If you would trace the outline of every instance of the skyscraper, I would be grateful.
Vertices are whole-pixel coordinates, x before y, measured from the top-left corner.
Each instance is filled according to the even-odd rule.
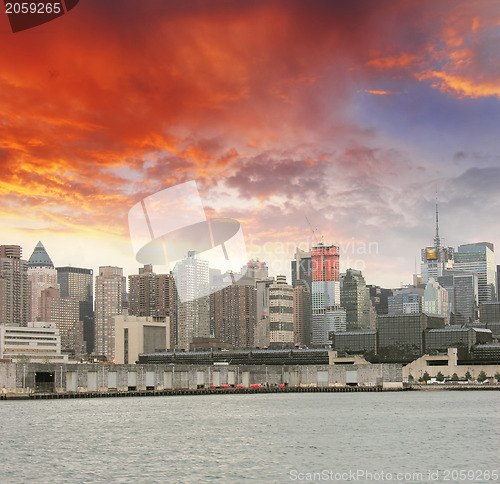
[[[339,247],[334,245],[326,246],[322,243],[320,243],[312,249],[313,270],[312,293],[312,343],[316,345],[328,345],[329,341],[328,336],[330,331],[345,331],[346,327],[346,314],[344,309],[340,307]]]
[[[51,287],[55,288],[58,287],[57,278],[57,273],[52,262],[41,241],[39,241],[36,246],[31,256],[28,261],[28,279],[31,284],[31,321],[43,321],[40,312],[40,299],[42,291]]]
[[[441,244],[441,238],[439,234],[439,214],[437,200],[436,198],[436,209],[435,213],[436,233],[434,239],[434,246],[430,247],[427,247],[421,251],[422,260],[421,269],[422,283],[426,285],[430,278],[434,278],[435,280],[442,275],[444,270],[452,268],[453,266],[454,249],[451,247],[443,247]]]
[[[83,324],[83,336],[86,346],[86,351],[90,354],[94,351],[95,343],[94,303],[93,278],[93,270],[84,268],[66,266],[56,268],[57,274],[57,281],[60,287],[60,296],[64,298],[68,297],[77,299],[79,303],[79,319]]]
[[[58,328],[61,339],[61,347],[63,352],[71,354],[75,358],[80,359],[86,351],[83,336],[83,324],[79,319],[79,302],[76,298],[66,297],[60,297],[60,291],[59,287],[50,287],[42,290],[40,298],[40,309],[39,307],[41,321],[55,324],[56,328]]]
[[[491,301],[495,301],[496,297],[496,267],[494,249],[494,244],[487,242],[480,242],[478,243],[466,244],[459,246],[458,250],[455,254],[455,259],[454,268],[459,270],[475,272],[478,278],[479,303]]]
[[[155,274],[151,265],[147,265],[139,269],[139,274],[129,275],[129,314],[140,317],[146,317],[163,318],[168,316],[170,327],[169,341],[172,349],[175,347],[176,337],[176,303],[177,305],[174,275],[168,274]]]
[[[224,343],[230,343],[236,348],[251,348],[254,343],[254,331],[256,324],[256,290],[253,285],[241,284],[237,283],[223,288],[211,294],[211,312],[213,315],[214,334],[215,338]]]
[[[448,291],[441,286],[438,282],[431,278],[426,285],[424,292],[424,303],[423,312],[427,314],[440,316],[444,317],[446,325],[449,324],[450,314],[450,308]]]
[[[286,277],[282,275],[278,275],[275,283],[269,287],[269,318],[270,340],[271,345],[287,343],[294,344],[293,309],[293,288],[286,283]]]
[[[26,260],[21,259],[22,253],[21,247],[17,245],[0,245],[0,323],[4,323],[17,324],[25,327],[31,318],[31,295],[30,286],[28,278],[28,264]]]
[[[297,247],[295,254],[295,260],[291,261],[292,286],[297,288],[297,281],[301,280],[306,283],[310,291],[311,291],[313,275],[312,252],[310,251],[304,251],[298,248]]]
[[[95,279],[95,354],[105,356],[110,361],[114,360],[115,342],[114,316],[122,313],[123,275],[123,268],[108,266],[103,266],[99,268],[99,274]]]
[[[474,322],[477,318],[478,306],[478,278],[477,274],[473,272],[462,271],[455,269],[445,271],[443,276],[439,277],[438,281],[441,286],[447,290],[449,297],[450,313],[450,324],[457,325],[469,324]]]
[[[294,311],[293,315],[294,331],[294,340],[296,345],[301,345],[309,346],[311,342],[312,305],[310,288],[305,281],[298,279],[293,290],[293,307]]]
[[[174,269],[175,281],[178,293],[183,294],[183,300],[179,301],[178,305],[177,320],[177,347],[189,351],[193,338],[208,338],[211,336],[210,331],[210,298],[207,289],[210,283],[209,276],[209,262],[198,258],[196,252],[190,251],[187,258],[177,263]]]
[[[370,303],[369,290],[362,275],[361,271],[352,269],[347,269],[340,292],[340,304],[346,311],[346,323],[347,331],[358,329],[369,329],[370,325]]]

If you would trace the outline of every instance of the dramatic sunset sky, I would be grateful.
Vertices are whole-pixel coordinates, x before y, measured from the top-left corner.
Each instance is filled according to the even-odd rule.
[[[13,34],[4,13],[0,20],[0,244],[20,244],[27,258],[41,239],[55,264],[96,268],[100,265],[119,265],[129,274],[138,271],[128,233],[128,209],[148,195],[183,181],[197,180],[207,214],[238,219],[242,224],[249,255],[268,261],[273,275],[288,271],[295,243],[306,249],[314,240],[305,215],[324,241],[341,243],[343,265],[361,267],[368,282],[391,287],[410,282],[419,250],[430,244],[434,233],[434,203],[436,187],[440,198],[441,234],[449,246],[486,240],[500,245],[500,1],[402,0],[288,0],[284,1],[200,0],[82,0],[70,13],[37,28]]]

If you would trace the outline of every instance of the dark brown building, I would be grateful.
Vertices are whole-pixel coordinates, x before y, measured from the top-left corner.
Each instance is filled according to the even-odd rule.
[[[229,343],[235,348],[250,348],[253,346],[254,334],[254,330],[256,322],[256,291],[253,285],[239,285],[235,284],[226,287],[212,294],[210,299],[211,305],[211,321],[213,325],[215,338],[224,343]]]
[[[139,274],[133,275],[129,275],[129,314],[135,316],[170,317],[170,343],[173,349],[177,341],[176,306],[176,293],[174,276],[170,274],[155,274],[152,269],[152,265],[147,265],[143,268],[139,269]]]

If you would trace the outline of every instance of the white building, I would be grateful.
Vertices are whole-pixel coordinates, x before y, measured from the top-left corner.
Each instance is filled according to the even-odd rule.
[[[424,291],[424,313],[428,314],[441,316],[445,318],[445,324],[449,324],[450,312],[449,296],[448,291],[432,278],[431,278],[427,284]]]
[[[180,301],[178,305],[177,322],[177,347],[180,349],[189,350],[193,338],[208,338],[211,336],[210,331],[210,302],[209,289],[210,285],[209,270],[209,265],[208,261],[199,259],[195,252],[189,252],[188,257],[177,263],[173,271],[175,278],[176,286]]]
[[[294,343],[293,318],[293,286],[286,284],[286,277],[278,274],[276,282],[269,287],[269,311],[270,343]]]
[[[158,350],[162,350],[166,351],[170,346],[170,319],[167,317],[159,318],[147,316],[148,317],[140,317],[129,315],[125,312],[121,315],[114,316],[115,332],[115,362],[118,364],[135,364],[141,353],[152,353]]]
[[[27,327],[14,326],[8,325],[0,325],[0,359],[11,359],[15,362],[38,363],[68,363],[68,356],[61,353],[61,341],[59,332],[54,323],[38,322],[29,322]]]

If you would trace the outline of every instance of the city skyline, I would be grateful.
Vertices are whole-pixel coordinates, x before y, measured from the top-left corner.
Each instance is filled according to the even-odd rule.
[[[5,15],[0,26],[6,34],[2,51],[0,146],[0,217],[3,244],[19,244],[28,252],[41,239],[59,266],[75,265],[97,269],[102,263],[122,267],[131,275],[142,265],[135,262],[128,232],[127,211],[147,196],[181,182],[197,179],[208,216],[230,217],[241,222],[249,256],[269,261],[270,274],[288,273],[295,246],[309,251],[315,236],[347,248],[340,256],[360,263],[344,266],[362,270],[367,282],[391,288],[410,281],[422,247],[431,246],[434,233],[434,201],[436,188],[439,194],[443,245],[456,247],[468,243],[500,240],[500,231],[495,216],[500,204],[500,143],[495,128],[500,122],[500,90],[496,81],[499,4],[491,2],[407,2],[395,8],[393,2],[288,2],[206,3],[194,1],[195,9],[166,2],[120,2],[120,16],[97,0],[88,0],[72,13],[29,31],[12,35]],[[94,36],[93,22],[102,23],[99,39]],[[355,253],[372,246],[372,254]]]

